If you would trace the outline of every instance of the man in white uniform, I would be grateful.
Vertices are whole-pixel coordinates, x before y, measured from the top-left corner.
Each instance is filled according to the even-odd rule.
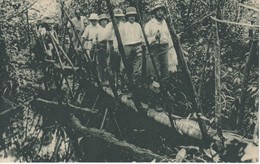
[[[92,13],[89,18],[89,21],[92,23],[86,27],[81,37],[82,38],[82,42],[84,46],[84,47],[87,51],[88,55],[91,55],[92,58],[94,54],[92,54],[89,52],[93,49],[91,48],[98,43],[99,39],[101,36],[102,31],[103,31],[102,27],[98,24],[98,20],[99,18],[97,14],[93,13]]]
[[[126,57],[127,62],[125,68],[126,66],[126,69],[130,70],[134,83],[137,84],[140,79],[141,75],[142,65],[142,45],[144,45],[144,39],[141,27],[139,23],[135,22],[136,17],[137,13],[135,7],[128,7],[126,10],[126,19],[128,20],[124,25],[123,30],[121,35],[124,46]]]
[[[152,13],[154,17],[146,24],[145,28],[145,32],[148,39],[149,43],[151,46],[152,55],[154,59],[155,63],[155,66],[158,71],[160,77],[163,79],[169,76],[169,71],[175,72],[177,70],[176,67],[178,63],[176,54],[171,37],[167,24],[164,18],[165,12],[165,7],[163,3],[159,3],[155,4],[151,11],[151,15]],[[155,76],[155,73],[153,71],[152,76],[156,77]]]

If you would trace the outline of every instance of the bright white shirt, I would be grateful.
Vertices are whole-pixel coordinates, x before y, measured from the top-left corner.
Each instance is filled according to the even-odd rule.
[[[100,41],[107,40],[105,41],[109,41],[113,40],[114,33],[113,29],[113,25],[112,22],[109,22],[106,26],[102,32],[101,39],[100,37]]]
[[[147,36],[149,43],[152,44],[156,41],[155,37],[158,32],[159,31],[161,35],[160,39],[160,43],[163,44],[167,43],[170,47],[170,45],[172,42],[170,34],[166,21],[163,19],[164,20],[160,22],[153,18],[145,25],[145,32]]]
[[[151,45],[155,43],[156,41],[155,37],[158,32],[159,31],[161,35],[160,39],[160,43],[163,44],[168,44],[169,48],[168,53],[167,51],[168,61],[168,67],[169,71],[173,72],[177,71],[177,67],[176,67],[178,64],[177,55],[175,50],[173,46],[173,42],[171,38],[171,37],[166,21],[164,20],[160,22],[153,18],[145,25],[145,32],[148,40]]]
[[[101,38],[99,41],[105,40],[107,41],[111,41],[113,42],[113,46],[117,52],[118,46],[117,38],[116,38],[112,22],[110,22],[110,24],[109,22],[105,28],[102,33]],[[118,25],[117,26],[123,43],[123,32],[125,23],[124,23],[120,21]]]
[[[122,40],[124,45],[128,45],[144,42],[144,39],[142,31],[140,24],[139,24],[135,22],[134,23],[126,22],[124,25],[122,35],[121,33]]]
[[[94,26],[91,24],[87,26],[84,31],[81,37],[84,39],[91,40],[93,41],[86,41],[87,44],[84,46],[85,48],[90,50],[94,44],[95,43],[100,40],[101,34],[103,30],[103,27],[98,24],[95,25],[97,26]]]

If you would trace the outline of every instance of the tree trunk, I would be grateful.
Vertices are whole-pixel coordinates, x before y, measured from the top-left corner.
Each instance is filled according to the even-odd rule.
[[[69,122],[68,126],[69,126],[73,129],[75,133],[84,137],[80,140],[79,144],[81,148],[84,152],[87,157],[87,160],[98,162],[102,159],[106,159],[110,161],[121,161],[128,162],[132,161],[145,162],[150,162],[154,160],[159,161],[169,161],[173,162],[174,160],[166,156],[161,156],[156,154],[149,150],[141,148],[123,141],[121,141],[115,138],[114,135],[98,129],[84,127],[76,117],[73,116],[69,118]]]
[[[116,23],[110,0],[106,0],[106,1],[108,8],[111,19],[113,26],[113,27],[118,44],[118,49],[122,58],[123,63],[125,67],[125,68],[129,68],[128,66],[128,62],[126,61],[126,57],[124,48],[120,34],[119,30]],[[134,103],[138,109],[141,109],[141,104],[139,100],[137,99],[136,95],[136,89],[133,83],[132,74],[131,76],[130,70],[126,69],[126,72],[129,83],[128,82],[127,86],[129,90],[129,91],[133,93],[133,99]]]
[[[238,113],[237,123],[238,123],[240,128],[242,127],[242,123],[244,119],[245,113],[244,109],[245,111],[246,94],[247,86],[249,79],[250,72],[252,65],[254,61],[254,57],[256,53],[257,49],[257,45],[258,41],[251,39],[251,45],[249,55],[247,59],[243,75],[242,84],[242,88],[241,93],[239,99],[238,110],[237,108],[239,115]],[[252,35],[251,37],[253,37]]]
[[[6,50],[5,40],[4,35],[2,31],[2,22],[0,25],[0,108],[3,109],[2,105],[4,105],[3,99],[2,97],[4,93],[4,84],[8,79],[7,64],[8,66],[9,60]]]
[[[147,104],[142,103],[143,108],[145,112],[145,116],[144,117],[146,116],[158,123],[169,128],[175,128],[178,133],[185,136],[198,140],[205,142],[199,125],[197,120],[191,120],[174,115],[172,115],[173,120],[175,125],[176,126],[172,127],[168,116],[167,113],[163,112],[158,112],[155,110],[150,108],[149,109]],[[227,131],[223,130],[224,144],[226,147],[226,151],[222,152],[222,157],[227,159],[225,160],[227,161],[231,161],[230,156],[236,157],[237,158],[233,161],[239,161],[241,157],[241,154],[246,146],[253,143],[253,139],[248,139],[241,136],[230,131]],[[207,134],[211,137],[210,139],[211,143],[221,143],[222,145],[222,140],[218,135],[217,130],[211,128],[205,125],[207,130]],[[136,112],[138,112],[133,102],[129,97],[128,95],[123,95],[125,94],[118,93],[120,96],[121,94],[120,99],[121,103],[127,106],[131,109]],[[103,87],[106,93],[112,97],[114,97],[114,96],[111,89],[107,87]],[[221,150],[217,150],[215,151],[219,151]]]
[[[218,134],[222,142],[222,146],[224,147],[224,140],[222,132],[221,123],[221,108],[222,110],[221,103],[221,65],[221,52],[219,35],[218,30],[218,23],[219,22],[215,21],[215,26],[214,24],[213,28],[215,31],[215,51],[214,55],[215,61],[215,98],[215,121],[217,128]],[[218,5],[216,7],[216,15],[217,19],[220,19],[220,11]]]
[[[168,24],[174,45],[174,47],[176,51],[178,59],[180,59],[180,64],[184,65],[183,66],[184,71],[185,75],[188,79],[189,86],[191,86],[190,90],[191,90],[192,103],[194,110],[197,114],[198,116],[198,120],[199,126],[201,130],[205,143],[204,147],[208,147],[210,144],[210,138],[207,133],[207,129],[206,126],[205,121],[201,119],[201,115],[199,114],[203,114],[200,103],[199,102],[195,87],[192,81],[192,77],[183,53],[182,48],[180,41],[180,40],[177,34],[173,23],[173,18],[172,20],[171,15],[168,8],[167,7],[168,14],[167,12],[168,18]]]

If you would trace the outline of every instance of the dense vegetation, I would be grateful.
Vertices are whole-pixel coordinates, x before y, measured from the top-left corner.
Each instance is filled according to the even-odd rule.
[[[184,55],[190,70],[192,81],[198,94],[199,100],[205,116],[210,120],[209,124],[213,127],[217,126],[214,120],[216,115],[215,82],[217,75],[215,75],[215,62],[216,46],[219,46],[221,55],[220,62],[221,73],[220,77],[221,85],[221,127],[225,130],[231,130],[249,139],[255,138],[258,118],[259,98],[259,56],[258,47],[259,29],[252,26],[260,24],[257,6],[259,2],[255,0],[243,0],[239,2],[235,0],[225,0],[215,3],[209,0],[178,0],[169,2],[168,7],[183,48]],[[19,1],[13,0],[1,0],[0,4],[1,8],[0,27],[0,52],[1,56],[0,63],[0,119],[3,123],[0,127],[0,158],[13,157],[9,160],[32,161],[85,161],[84,154],[80,154],[75,142],[77,137],[64,124],[64,120],[54,116],[50,118],[50,113],[39,110],[32,110],[28,104],[33,98],[54,96],[55,101],[70,99],[70,94],[66,85],[57,93],[54,89],[48,93],[44,92],[41,84],[45,79],[31,50],[35,40],[32,30],[37,20],[44,15],[48,15],[48,8],[37,14],[37,8],[32,7],[33,2],[26,0]],[[152,127],[157,128],[157,124],[150,127],[148,123],[139,126],[143,123],[136,115],[132,116],[137,119],[135,123],[129,123],[132,121],[121,117],[134,114],[117,112],[116,114],[111,114],[109,124],[104,127],[105,130],[114,134],[119,138],[151,150],[156,153],[176,158],[176,154],[182,150],[186,150],[183,161],[194,162],[221,161],[221,159],[215,159],[206,152],[201,152],[197,146],[185,146],[176,144],[181,137],[173,141],[164,129],[155,131]],[[174,114],[184,117],[189,117],[193,112],[192,97],[187,77],[184,73],[181,63],[178,67],[178,72],[173,75],[172,83],[175,87],[170,91],[175,101],[171,102],[174,107]],[[72,18],[74,8],[80,8],[83,15],[88,15],[92,12],[103,13],[108,13],[106,2],[101,0],[91,0],[87,1],[75,0],[67,3],[65,8]],[[98,109],[117,108],[111,99],[106,99],[105,103],[96,103],[97,91],[90,86],[80,90],[75,105],[84,105]],[[151,0],[134,1],[130,0],[123,1],[113,0],[113,5],[124,9],[129,5],[134,6],[138,5],[145,23],[150,19],[149,11]],[[56,11],[50,14],[58,23],[57,27],[60,41],[62,40],[66,30],[64,25],[67,20],[60,8],[58,0]],[[98,128],[104,113],[103,111],[93,118],[83,115],[77,115],[86,126]],[[212,17],[229,21],[224,23],[219,22],[217,28]],[[219,45],[216,45],[217,40],[215,32],[218,27]],[[72,53],[68,43],[64,43],[65,49]],[[54,72],[50,71],[51,76],[59,78]],[[102,161],[112,161],[107,158]],[[232,22],[240,23],[235,26]],[[217,15],[213,14],[216,9]],[[50,128],[53,135],[49,133]],[[6,114],[4,111],[11,111]],[[229,161],[236,161],[234,158]]]

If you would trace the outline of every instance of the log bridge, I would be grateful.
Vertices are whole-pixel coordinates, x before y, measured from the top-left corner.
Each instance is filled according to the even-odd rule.
[[[138,147],[134,145],[130,144],[125,141],[121,141],[114,136],[114,135],[104,131],[93,128],[89,128],[82,125],[79,120],[73,115],[69,115],[69,122],[67,125],[71,127],[76,133],[81,135],[78,137],[83,137],[82,142],[90,138],[95,138],[101,141],[106,143],[106,153],[110,152],[116,149],[121,150],[122,154],[121,153],[123,159],[129,158],[134,161],[169,161],[173,162],[176,160],[166,156],[162,156],[154,153],[149,150]],[[165,127],[169,128],[169,130],[174,130],[180,134],[190,138],[203,141],[203,140],[200,128],[196,120],[188,119],[174,115],[171,116],[174,118],[174,127],[172,127],[168,116],[166,112],[157,112],[155,109],[149,108],[147,104],[142,103],[143,108],[145,117],[149,118]],[[243,137],[230,131],[223,130],[223,135],[225,138],[225,146],[224,151],[218,150],[214,151],[224,159],[230,160],[230,156],[241,158],[244,150],[248,146],[246,145],[254,144],[252,140]],[[37,98],[30,102],[30,105],[34,107],[34,109],[40,109],[44,108],[48,110],[59,110],[61,109],[70,113],[83,113],[91,115],[98,113],[99,109],[92,109],[80,107],[67,103],[63,103],[59,104],[58,102],[51,101],[40,98]],[[138,112],[136,108],[133,101],[129,99],[129,95],[124,94],[118,91],[118,95],[120,95],[120,103],[128,107],[128,109],[134,112]],[[212,143],[219,144],[221,142],[216,130],[208,127],[208,133],[211,137]],[[106,93],[106,94],[112,98],[115,98],[111,88],[103,85],[103,89]],[[131,157],[128,155],[131,154]]]

